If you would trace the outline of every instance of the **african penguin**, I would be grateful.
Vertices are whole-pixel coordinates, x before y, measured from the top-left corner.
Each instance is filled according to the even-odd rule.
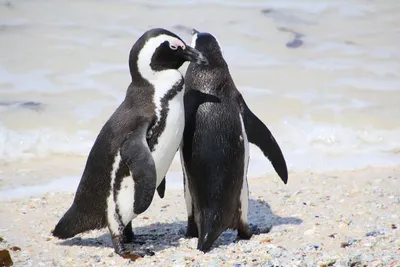
[[[198,237],[198,249],[204,252],[208,251],[214,242],[222,232],[229,228],[238,230],[238,238],[249,239],[253,233],[249,226],[247,218],[248,212],[248,198],[247,175],[249,156],[249,142],[257,145],[271,162],[274,168],[282,180],[286,185],[288,176],[286,163],[280,148],[268,128],[250,110],[236,87],[230,74],[228,66],[222,55],[221,48],[216,38],[209,33],[193,30],[191,46],[201,52],[209,61],[208,66],[200,66],[190,63],[185,76],[185,86],[187,91],[196,90],[217,96],[221,100],[220,104],[206,103],[200,106],[190,121],[186,124],[180,150],[184,181],[184,190],[188,216],[186,237]]]
[[[123,101],[102,128],[90,152],[72,205],[58,223],[53,232],[54,236],[63,239],[69,238],[86,231],[108,227],[111,235],[115,253],[133,260],[146,255],[153,255],[153,252],[136,249],[131,251],[126,250],[124,242],[131,242],[133,238],[131,220],[148,209],[157,187],[161,186],[159,193],[164,194],[166,173],[181,143],[187,113],[184,109],[184,79],[178,69],[186,60],[198,64],[207,64],[207,60],[201,53],[187,45],[183,40],[173,33],[164,29],[156,28],[147,31],[134,43],[129,56],[129,68],[132,79]],[[192,107],[199,105],[204,101],[219,101],[213,97],[209,97],[205,94],[190,94],[194,100]]]

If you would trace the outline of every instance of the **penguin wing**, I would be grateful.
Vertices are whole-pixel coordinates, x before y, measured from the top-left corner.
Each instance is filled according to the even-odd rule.
[[[196,113],[200,105],[207,102],[215,103],[219,103],[222,101],[218,97],[211,94],[203,93],[197,90],[187,88],[184,96],[185,116],[185,126],[189,122]]]
[[[262,150],[264,154],[270,161],[283,182],[286,184],[288,180],[288,175],[287,166],[284,157],[280,148],[278,144],[270,131],[264,123],[255,115],[251,111],[246,104],[242,96],[240,94],[240,100],[239,100],[243,116],[244,123],[249,142],[250,142],[258,146]]]
[[[157,191],[160,198],[164,198],[165,193],[165,189],[166,185],[165,177],[164,177],[160,184],[157,188]]]
[[[120,151],[121,159],[128,167],[135,183],[134,194],[134,214],[142,214],[150,205],[154,196],[156,188],[156,169],[154,161],[146,140],[147,124],[137,128],[127,136],[121,147]]]

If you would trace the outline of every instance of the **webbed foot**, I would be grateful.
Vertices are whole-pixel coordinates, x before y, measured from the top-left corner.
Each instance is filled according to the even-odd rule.
[[[114,236],[113,238],[112,236],[112,241],[114,248],[115,253],[119,255],[124,258],[134,261],[145,256],[153,256],[154,252],[150,250],[146,249],[145,250],[139,249],[127,250],[123,242],[124,237],[120,236]]]
[[[240,221],[237,228],[238,232],[238,233],[237,239],[243,239],[247,240],[251,238],[253,234],[253,232],[252,230],[247,223]]]

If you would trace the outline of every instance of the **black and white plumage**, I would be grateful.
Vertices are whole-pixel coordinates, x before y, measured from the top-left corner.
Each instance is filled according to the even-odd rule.
[[[258,146],[270,161],[283,182],[287,183],[288,176],[286,163],[280,148],[268,128],[251,112],[234,83],[227,64],[223,57],[220,46],[216,38],[211,33],[203,33],[193,30],[192,35],[192,46],[202,53],[208,59],[209,64],[205,66],[198,66],[194,64],[189,64],[185,77],[186,92],[199,91],[217,96],[222,103],[206,103],[201,106],[186,125],[181,146],[181,160],[184,178],[184,190],[188,216],[187,237],[198,237],[198,249],[205,252],[209,250],[212,245],[222,232],[229,228],[238,230],[238,238],[249,239],[253,233],[249,226],[247,218],[248,212],[248,198],[247,175],[249,156],[249,142]]]
[[[63,239],[72,237],[85,231],[107,227],[111,234],[115,252],[124,257],[132,259],[154,253],[140,250],[127,251],[123,242],[133,241],[133,234],[131,224],[132,219],[147,210],[152,201],[156,188],[160,186],[159,193],[164,195],[166,173],[181,142],[185,122],[183,77],[178,69],[186,60],[198,64],[207,64],[207,60],[196,50],[186,45],[184,41],[172,32],[159,28],[146,31],[132,47],[129,57],[129,66],[132,79],[123,101],[102,128],[90,152],[72,205],[56,226],[53,235]],[[215,101],[202,94],[195,94],[196,104],[200,105],[202,101]]]

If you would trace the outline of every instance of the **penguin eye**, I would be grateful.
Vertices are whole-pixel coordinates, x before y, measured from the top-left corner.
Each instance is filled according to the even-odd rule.
[[[173,50],[177,50],[178,46],[176,46],[172,44],[170,44],[169,47]]]

